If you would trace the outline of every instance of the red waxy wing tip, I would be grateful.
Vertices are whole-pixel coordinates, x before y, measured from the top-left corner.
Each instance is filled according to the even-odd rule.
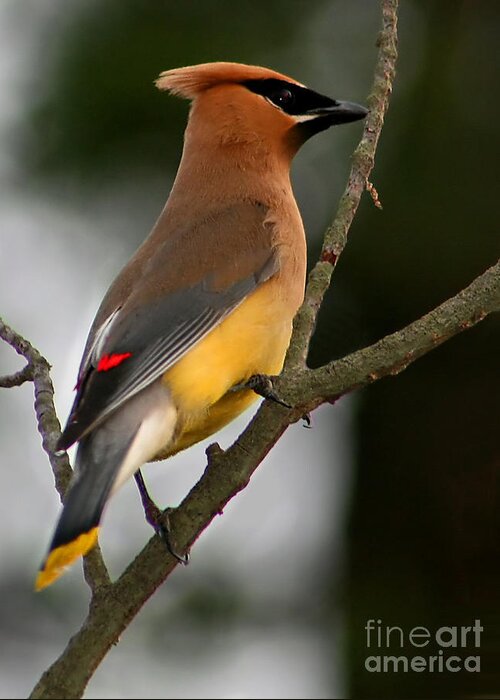
[[[116,353],[103,355],[100,359],[97,366],[97,371],[107,371],[121,364],[125,360],[130,357],[131,357],[132,353],[128,352],[129,353]]]

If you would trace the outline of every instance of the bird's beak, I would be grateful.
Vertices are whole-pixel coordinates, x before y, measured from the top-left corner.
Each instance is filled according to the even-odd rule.
[[[333,125],[347,123],[362,119],[366,117],[369,110],[358,104],[350,102],[334,100],[332,105],[312,109],[307,111],[307,114],[319,118],[327,118],[329,125]]]

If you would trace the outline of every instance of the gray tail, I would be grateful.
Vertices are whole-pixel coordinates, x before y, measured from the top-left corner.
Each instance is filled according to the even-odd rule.
[[[118,472],[137,431],[124,443],[111,439],[106,424],[97,428],[79,441],[75,464],[75,472],[64,500],[63,507],[50,547],[49,552],[76,539],[80,535],[99,525],[103,511]]]

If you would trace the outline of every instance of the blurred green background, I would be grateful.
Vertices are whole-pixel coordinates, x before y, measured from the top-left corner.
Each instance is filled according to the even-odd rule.
[[[282,513],[276,500],[267,504],[277,515],[260,544],[253,524],[263,506],[256,492],[247,497],[238,537],[222,552],[213,536],[211,557],[171,578],[89,685],[88,697],[132,697],[143,688],[142,697],[288,697],[411,698],[499,697],[500,606],[499,425],[499,318],[490,318],[417,362],[400,376],[386,379],[319,414],[312,441],[294,426],[294,440],[304,448],[297,469],[278,478],[304,480]],[[188,105],[154,90],[153,79],[166,68],[214,60],[229,60],[268,65],[334,97],[363,103],[371,85],[380,20],[379,3],[354,0],[185,1],[97,0],[1,0],[3,106],[0,121],[3,138],[0,314],[37,344],[54,365],[56,388],[60,389],[62,420],[70,400],[70,385],[86,330],[104,289],[144,237],[164,203],[179,160]],[[458,291],[498,258],[500,247],[496,217],[499,3],[491,1],[405,0],[400,11],[400,57],[397,76],[372,178],[385,208],[379,212],[365,194],[322,312],[309,359],[315,365],[349,352],[403,326]],[[20,457],[26,435],[33,433],[29,387],[15,392],[0,395],[0,415],[5,432],[2,474],[17,466],[8,497],[17,506],[5,512],[4,531],[13,528],[1,551],[2,627],[5,645],[21,661],[15,670],[5,655],[3,698],[26,693],[85,613],[84,589],[74,582],[34,598],[27,583],[58,508],[37,442]],[[369,618],[404,628],[470,625],[479,618],[484,628],[480,650],[457,650],[462,655],[481,653],[481,673],[374,673],[366,670],[366,625]],[[360,127],[352,124],[317,136],[297,157],[292,175],[309,238],[312,264],[343,188]],[[254,554],[251,583],[256,590],[244,591],[230,569],[247,548],[250,529]],[[18,531],[28,540],[39,504],[43,502],[43,533],[28,546],[22,565],[12,556]],[[157,689],[153,682],[168,657],[179,663],[184,678],[175,677],[175,662]],[[208,647],[220,649],[221,676],[203,662]],[[324,464],[328,488],[315,498],[316,462]],[[278,570],[286,571],[296,557],[289,592],[282,593]],[[238,660],[223,645],[240,631]],[[11,369],[11,354],[2,349],[0,375]],[[301,538],[302,520],[314,524],[310,542]],[[36,303],[40,288],[50,289],[49,306]],[[429,655],[410,646],[388,653]],[[272,636],[292,619],[292,635]],[[293,641],[294,647],[277,660],[276,649]],[[34,476],[25,464],[29,460],[43,464]],[[36,483],[32,505],[22,489]],[[58,264],[47,270],[38,262],[48,256]],[[287,544],[272,549],[275,530]],[[258,560],[259,546],[271,552],[269,559]],[[134,555],[130,547],[123,553],[123,564]]]

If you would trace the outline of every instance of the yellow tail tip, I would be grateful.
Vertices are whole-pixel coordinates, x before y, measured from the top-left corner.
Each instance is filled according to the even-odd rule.
[[[87,532],[83,533],[69,543],[60,546],[51,551],[48,555],[45,561],[42,569],[38,573],[35,584],[35,590],[39,591],[48,586],[58,579],[71,564],[80,556],[84,556],[96,543],[98,534],[98,526]]]

